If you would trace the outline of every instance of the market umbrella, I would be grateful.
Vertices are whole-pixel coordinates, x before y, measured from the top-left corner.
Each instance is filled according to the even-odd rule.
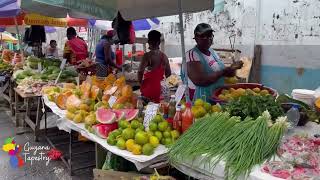
[[[157,18],[149,18],[151,19],[146,19],[136,20],[131,23],[133,23],[134,29],[135,31],[144,30],[148,30],[153,29],[159,26],[160,22]]]
[[[49,0],[45,1],[29,0],[18,0],[19,7],[23,10],[28,12],[37,13],[46,16],[58,18],[64,18],[68,15],[73,18],[77,18],[90,19],[96,18],[95,16],[89,15],[80,11],[75,10],[72,7],[68,8],[63,5],[64,0]]]
[[[36,2],[54,6],[58,6],[63,7],[94,16],[98,19],[111,20],[117,15],[117,12],[120,12],[123,18],[127,20],[134,20],[147,18],[152,17],[158,17],[179,14],[179,1],[181,1],[181,12],[196,12],[211,9],[213,8],[213,0],[148,0],[88,0],[30,0],[26,0],[29,1]]]
[[[144,30],[148,30],[153,29],[159,26],[160,22],[157,18],[149,18],[151,19],[146,19],[136,20],[132,22],[134,27],[134,30],[137,31]],[[93,23],[90,23],[93,28],[95,28],[103,30],[111,30],[112,28],[112,21],[98,20],[91,20],[89,21]]]
[[[1,0],[0,5],[0,17],[13,17],[17,15],[18,15],[21,10],[18,5],[17,2],[17,0]]]

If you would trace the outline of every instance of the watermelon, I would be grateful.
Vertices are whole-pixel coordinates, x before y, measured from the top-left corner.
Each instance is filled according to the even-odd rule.
[[[116,114],[110,110],[103,108],[99,108],[96,112],[96,120],[101,123],[104,124],[111,124],[115,122],[116,120]]]
[[[118,121],[125,118],[125,112],[122,110],[112,110],[112,113],[113,111],[116,115],[117,121]]]
[[[92,128],[95,134],[101,138],[106,139],[108,137],[109,133],[118,128],[118,123],[106,124],[100,124],[102,123],[92,126]]]
[[[137,109],[123,109],[119,110],[113,110],[113,112],[115,112],[117,114],[123,113],[124,114],[124,118],[128,121],[130,121],[136,118],[139,113],[139,110]],[[118,120],[120,120],[119,117]]]

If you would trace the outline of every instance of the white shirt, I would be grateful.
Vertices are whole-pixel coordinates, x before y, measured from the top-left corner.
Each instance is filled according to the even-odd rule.
[[[211,53],[208,57],[206,54],[201,53],[204,57],[207,62],[210,66],[212,70],[217,71],[221,70],[220,69],[220,67],[217,61],[213,56]],[[200,59],[198,53],[193,49],[192,49],[186,52],[186,62],[200,61]],[[192,82],[190,78],[188,78],[188,87],[191,89],[196,89],[196,87],[193,82]],[[187,75],[187,72],[184,73]]]

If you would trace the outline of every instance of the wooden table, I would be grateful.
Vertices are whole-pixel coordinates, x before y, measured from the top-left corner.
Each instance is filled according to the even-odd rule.
[[[14,88],[15,94],[15,115],[16,127],[25,127],[25,123],[28,124],[33,131],[34,133],[34,140],[38,142],[38,138],[40,131],[40,122],[42,118],[43,114],[42,109],[42,102],[41,95],[29,94],[24,93],[23,91],[17,88]],[[36,118],[34,122],[30,117],[31,112],[31,108],[30,103],[33,99],[36,99],[37,105],[36,114]],[[20,120],[19,122],[18,115],[23,112],[25,112],[24,118],[22,122],[22,125],[20,125]],[[23,98],[25,108],[23,108],[19,107],[19,97]],[[25,130],[21,132],[17,132],[17,134],[20,134],[25,133]]]
[[[13,117],[14,113],[14,109],[13,105],[14,103],[13,94],[13,90],[12,86],[13,87],[10,76],[12,75],[4,75],[6,76],[2,76],[2,78],[6,78],[0,82],[1,85],[0,90],[0,96],[4,98],[9,104],[10,108],[12,114],[11,114]]]

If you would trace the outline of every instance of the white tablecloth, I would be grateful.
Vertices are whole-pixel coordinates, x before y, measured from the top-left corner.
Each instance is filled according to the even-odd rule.
[[[55,103],[49,101],[47,97],[45,96],[44,95],[43,100],[45,105],[49,107],[52,111],[60,117],[57,121],[57,127],[61,130],[63,130],[70,133],[71,131],[72,130],[81,133],[81,135],[89,139],[90,140],[99,144],[107,150],[130,161],[134,163],[138,170],[142,169],[151,165],[158,162],[162,161],[166,159],[166,154],[168,150],[165,146],[161,145],[159,145],[151,156],[139,155],[134,155],[130,152],[125,150],[121,150],[114,146],[110,146],[107,142],[106,139],[103,139],[99,137],[85,129],[85,127],[84,123],[75,123],[65,118],[66,112],[65,110],[61,110]]]

